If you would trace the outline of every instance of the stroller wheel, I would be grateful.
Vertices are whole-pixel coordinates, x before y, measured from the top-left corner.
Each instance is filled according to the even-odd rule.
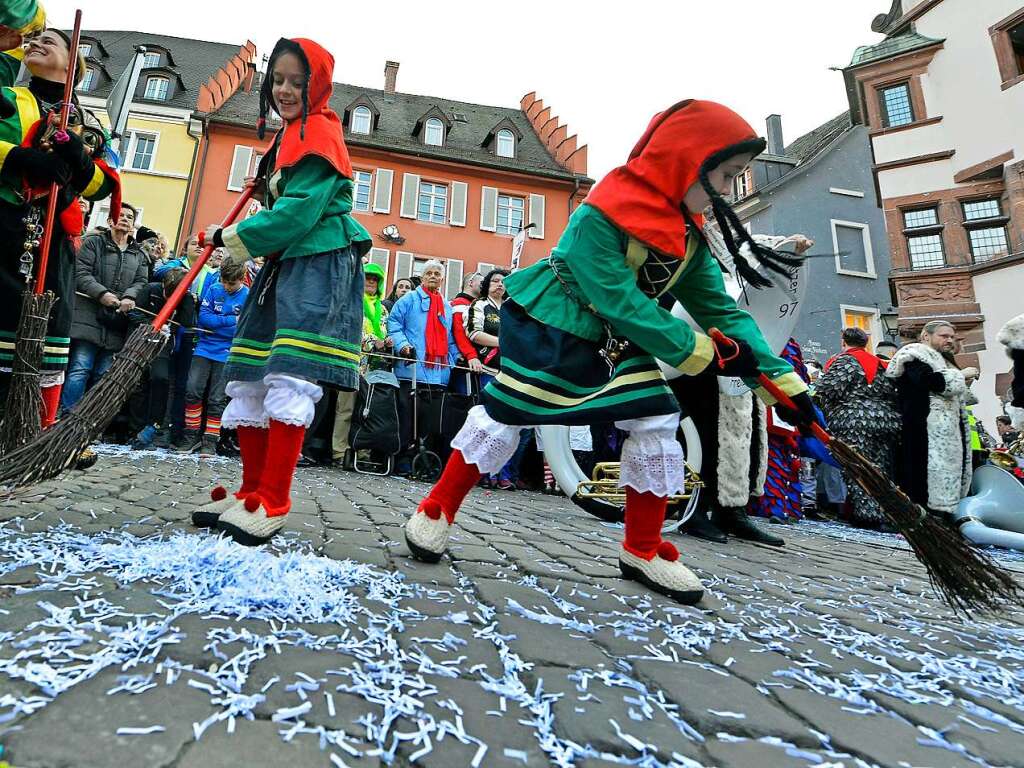
[[[413,457],[411,478],[418,481],[427,482],[435,482],[440,476],[443,468],[443,464],[439,455],[430,451],[422,450]]]

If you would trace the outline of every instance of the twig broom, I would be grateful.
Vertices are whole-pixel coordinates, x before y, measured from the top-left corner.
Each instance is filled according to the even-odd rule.
[[[121,409],[138,386],[144,373],[168,340],[162,330],[215,248],[211,242],[205,246],[188,273],[150,324],[137,327],[129,337],[124,347],[116,356],[111,367],[68,414],[30,443],[0,458],[0,485],[11,489],[51,479],[72,466],[81,452],[97,438]],[[222,224],[227,227],[238,217],[252,196],[252,188],[246,188]]]
[[[33,286],[31,274],[27,275],[27,285],[22,298],[22,304],[16,336],[11,382],[0,428],[0,455],[5,455],[35,439],[41,430],[41,415],[43,404],[41,394],[40,370],[43,361],[46,333],[52,308],[57,299],[53,292],[44,290],[49,256],[57,210],[59,188],[57,183],[51,183],[49,191],[48,206],[44,222],[37,275]],[[66,131],[72,104],[77,57],[72,53],[69,57],[61,111],[56,138]],[[78,51],[82,18],[82,11],[77,9],[69,52]],[[28,253],[34,233],[26,235]]]
[[[851,446],[823,429],[818,423],[810,424],[811,433],[828,448],[831,454],[847,475],[878,503],[887,520],[908,542],[915,555],[925,568],[930,582],[947,605],[960,614],[998,609],[1008,602],[1020,602],[1022,596],[1019,586],[1011,576],[981,551],[973,547],[952,528],[914,502],[877,467]],[[793,400],[765,375],[760,374],[758,383],[783,406],[796,411]],[[717,345],[734,343],[715,328],[709,333]]]

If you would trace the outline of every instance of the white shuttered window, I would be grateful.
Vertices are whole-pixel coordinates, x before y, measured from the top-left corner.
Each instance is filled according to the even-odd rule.
[[[390,169],[378,168],[375,172],[375,180],[376,184],[373,202],[373,211],[376,213],[390,213],[391,209],[391,201],[392,185],[394,172]]]
[[[451,186],[450,217],[449,222],[452,226],[464,227],[466,224],[466,213],[467,205],[468,185],[464,182],[452,181]]]
[[[543,239],[545,236],[545,195],[530,194],[529,217],[529,223],[536,225],[529,230],[529,237],[535,239]]]
[[[401,204],[400,205],[400,216],[404,218],[410,218],[415,219],[417,215],[417,204],[420,182],[420,176],[415,174],[403,173]]]
[[[484,231],[496,232],[497,224],[497,208],[498,188],[483,186],[481,194],[481,210],[480,229]]]

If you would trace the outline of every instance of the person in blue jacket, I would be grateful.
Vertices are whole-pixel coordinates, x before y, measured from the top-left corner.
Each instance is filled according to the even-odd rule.
[[[221,264],[219,280],[206,286],[201,297],[198,319],[198,340],[190,369],[186,397],[185,420],[186,432],[181,451],[190,453],[199,450],[201,455],[215,455],[220,433],[221,417],[227,404],[226,384],[224,368],[236,332],[238,319],[250,291],[243,283],[246,269],[244,261],[228,258]],[[200,435],[205,404],[206,426]]]
[[[397,363],[394,370],[401,387],[399,398],[399,426],[402,451],[397,464],[396,474],[408,474],[414,441],[411,384],[414,364],[416,366],[417,396],[425,401],[447,388],[452,366],[458,357],[459,351],[452,333],[453,310],[440,292],[444,277],[444,267],[439,260],[430,260],[425,264],[420,286],[406,294],[394,304],[387,321],[387,332],[398,355],[417,362]]]

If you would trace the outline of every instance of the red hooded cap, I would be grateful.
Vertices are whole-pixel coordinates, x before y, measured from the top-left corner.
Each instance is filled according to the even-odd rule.
[[[626,164],[613,170],[592,189],[585,202],[599,210],[620,229],[656,251],[683,259],[686,252],[686,219],[682,211],[685,194],[698,181],[701,167],[710,156],[747,141],[760,141],[752,127],[740,116],[726,107],[710,101],[687,100],[678,103],[653,118],[646,131],[632,151]],[[689,212],[690,218],[698,227],[705,222],[701,212]]]
[[[312,40],[298,38],[290,41],[299,47],[304,55],[309,72],[309,81],[307,87],[307,113],[305,117],[288,122],[280,133],[274,171],[294,166],[304,157],[313,155],[323,158],[340,174],[348,178],[353,176],[349,155],[344,141],[342,125],[338,115],[328,106],[333,89],[334,58],[327,50]]]

